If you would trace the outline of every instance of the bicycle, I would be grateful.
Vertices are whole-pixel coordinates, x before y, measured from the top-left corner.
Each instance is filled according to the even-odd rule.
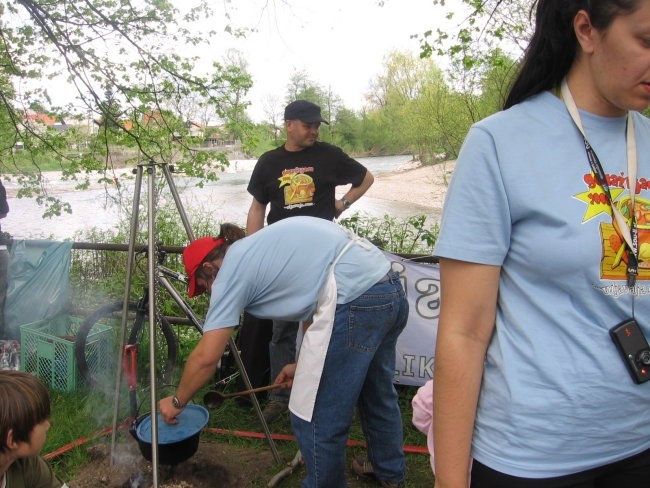
[[[119,355],[116,350],[117,336],[121,326],[123,301],[117,301],[103,306],[88,315],[78,330],[75,341],[75,355],[78,372],[89,386],[98,387],[113,380]],[[145,284],[143,292],[139,299],[128,303],[128,322],[133,324],[128,332],[128,339],[125,345],[129,347],[129,361],[136,361],[138,376],[149,376],[140,374],[149,371],[148,356],[145,354],[137,355],[137,348],[147,349],[149,345],[148,331],[149,317],[149,287]],[[155,343],[156,347],[156,376],[161,384],[168,384],[172,379],[178,360],[179,343],[169,318],[157,311]],[[167,254],[159,244],[156,250],[157,263],[155,278],[158,285],[163,287],[181,309],[193,327],[202,335],[203,330],[201,320],[195,315],[190,306],[171,283],[170,278],[187,286],[188,281],[186,276],[162,265]],[[98,331],[111,330],[113,347],[108,350],[94,346]]]

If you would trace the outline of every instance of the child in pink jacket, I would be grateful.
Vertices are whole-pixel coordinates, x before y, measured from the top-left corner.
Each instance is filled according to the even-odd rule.
[[[412,416],[412,422],[418,430],[427,436],[427,447],[430,454],[430,461],[432,470],[435,475],[434,458],[433,431],[433,380],[428,380],[423,386],[419,388],[412,400],[413,415]],[[470,470],[471,472],[471,463]]]
[[[419,388],[412,400],[413,413],[412,418],[413,425],[421,432],[427,436],[427,445],[430,455],[430,460],[432,471],[434,471],[433,427],[432,417],[433,409],[433,380],[428,380],[423,386]]]

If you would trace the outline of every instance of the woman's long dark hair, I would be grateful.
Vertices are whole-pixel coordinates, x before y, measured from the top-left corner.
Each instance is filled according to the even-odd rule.
[[[577,13],[583,9],[588,12],[593,26],[599,30],[605,30],[618,15],[634,11],[639,5],[639,0],[537,0],[535,31],[527,48],[517,76],[514,81],[504,104],[504,110],[538,93],[558,87],[568,72],[575,59],[577,51],[577,41],[573,27],[573,21]]]

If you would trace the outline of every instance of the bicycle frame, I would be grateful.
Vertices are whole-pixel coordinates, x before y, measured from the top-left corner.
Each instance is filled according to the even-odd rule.
[[[193,326],[202,334],[203,332],[203,323],[193,311],[189,305],[166,277],[170,277],[187,285],[188,283],[188,278],[183,274],[158,264],[157,269],[157,280],[167,291],[190,321]]]

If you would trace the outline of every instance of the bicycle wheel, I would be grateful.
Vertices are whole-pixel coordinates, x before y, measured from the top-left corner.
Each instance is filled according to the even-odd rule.
[[[89,315],[80,328],[75,339],[75,356],[78,372],[88,385],[95,387],[114,384],[118,357],[119,338],[121,323],[122,302],[116,302],[104,306]],[[160,384],[170,381],[178,358],[178,346],[176,337],[170,324],[163,316],[159,316],[155,329],[156,359],[156,377]],[[138,312],[138,304],[131,301],[128,305],[128,323],[131,327],[127,343],[138,345],[137,370],[139,382],[145,384],[149,383],[149,355],[148,312]]]
[[[168,385],[173,382],[173,375],[178,359],[178,341],[168,320],[162,315],[158,314],[155,329],[155,362],[156,372],[155,376],[158,386]],[[150,378],[149,322],[148,314],[139,315],[140,320],[136,319],[130,333],[128,343],[137,345],[138,349],[137,373],[141,383],[149,384]]]

